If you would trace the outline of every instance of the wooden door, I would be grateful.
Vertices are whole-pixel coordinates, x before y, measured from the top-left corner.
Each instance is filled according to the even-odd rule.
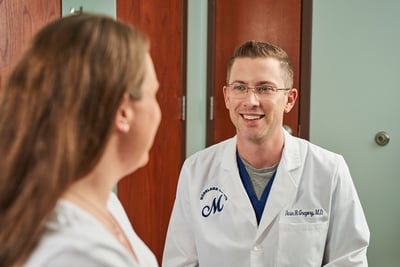
[[[241,0],[209,0],[209,22],[208,91],[207,138],[207,146],[235,135],[235,129],[230,120],[228,111],[225,106],[222,89],[225,83],[228,60],[235,49],[247,40],[257,40],[270,42],[283,48],[288,54],[294,67],[294,87],[299,89],[301,99],[303,89],[307,94],[307,88],[299,88],[300,82],[300,63],[302,52],[310,46],[301,48],[302,27],[301,23],[302,17],[302,1],[296,0],[255,0],[251,1]],[[291,112],[284,117],[284,124],[290,126],[293,131],[293,135],[299,135],[298,129],[299,121],[299,100]],[[311,9],[311,4],[307,4],[307,8]],[[303,58],[307,61],[307,52]],[[304,71],[305,79],[308,72]],[[303,65],[305,71],[307,65]],[[305,122],[309,120],[305,117]]]
[[[151,42],[151,53],[160,85],[158,98],[162,112],[161,124],[152,149],[149,163],[143,168],[121,181],[118,186],[118,194],[136,231],[155,254],[160,262],[162,255],[168,223],[172,209],[179,172],[185,153],[184,123],[181,118],[181,98],[185,93],[182,85],[186,84],[185,78],[186,24],[186,1],[178,0],[155,0],[151,1],[129,0],[118,0],[117,5],[117,17],[122,20],[127,21],[138,27],[148,35]]]
[[[13,65],[16,61],[22,51],[33,36],[39,29],[49,22],[59,17],[60,17],[60,1],[52,1],[32,0],[28,1],[24,0],[4,0],[0,2],[0,88],[2,88]]]

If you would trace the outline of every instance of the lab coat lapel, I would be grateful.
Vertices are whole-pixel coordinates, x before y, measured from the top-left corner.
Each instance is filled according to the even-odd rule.
[[[258,236],[262,234],[265,229],[272,223],[275,218],[282,210],[286,206],[295,198],[298,186],[300,175],[300,170],[301,161],[299,148],[293,137],[289,135],[285,130],[285,144],[281,160],[278,167],[275,179],[270,192],[260,223],[258,231]]]
[[[224,170],[224,183],[229,189],[229,193],[228,197],[232,203],[236,208],[240,214],[237,215],[250,221],[252,225],[257,226],[257,220],[251,203],[240,177],[236,160],[236,137],[233,137],[229,143],[226,147],[223,153],[223,158],[222,167]]]

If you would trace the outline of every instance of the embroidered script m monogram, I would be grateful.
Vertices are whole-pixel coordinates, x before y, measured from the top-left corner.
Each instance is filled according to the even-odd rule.
[[[223,202],[222,204],[223,195],[221,195],[217,198],[214,198],[211,204],[212,205],[205,205],[202,210],[202,215],[203,217],[207,217],[211,214],[215,214],[216,212],[220,212],[223,210],[224,206]]]

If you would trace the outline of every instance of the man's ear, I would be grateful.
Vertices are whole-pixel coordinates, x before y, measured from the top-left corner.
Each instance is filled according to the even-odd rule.
[[[229,104],[230,98],[229,100],[228,90],[227,86],[224,86],[223,88],[223,92],[225,103],[226,108],[229,109]]]
[[[287,101],[284,110],[285,113],[289,113],[295,104],[298,94],[298,93],[297,89],[293,88],[288,92]]]
[[[126,93],[123,98],[121,102],[120,107],[118,108],[114,123],[117,130],[123,133],[125,133],[129,132],[130,128],[131,125],[134,118],[134,113],[132,108],[132,104],[129,95]]]

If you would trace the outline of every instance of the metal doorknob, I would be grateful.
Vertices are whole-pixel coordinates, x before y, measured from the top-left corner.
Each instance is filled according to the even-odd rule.
[[[80,6],[79,9],[73,8],[70,9],[70,14],[79,14],[83,13],[83,6]]]
[[[381,132],[376,133],[375,137],[375,141],[378,145],[383,146],[387,145],[389,143],[390,139],[390,137],[388,133],[384,131],[379,131]]]

